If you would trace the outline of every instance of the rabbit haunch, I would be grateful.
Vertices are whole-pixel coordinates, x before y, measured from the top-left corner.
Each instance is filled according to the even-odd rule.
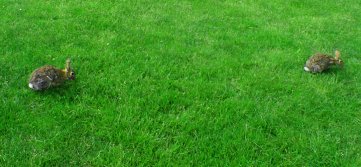
[[[64,69],[58,69],[52,66],[47,65],[39,68],[34,71],[31,75],[29,83],[29,88],[33,89],[34,90],[43,90],[47,89],[51,87],[58,86],[65,82],[67,80],[74,80],[75,78],[75,74],[71,68],[70,65],[70,60],[68,59],[66,63],[66,68]]]

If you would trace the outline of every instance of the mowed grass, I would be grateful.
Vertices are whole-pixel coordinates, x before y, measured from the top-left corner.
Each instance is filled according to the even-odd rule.
[[[344,1],[329,0],[321,1],[310,0],[270,1],[262,0],[186,1],[163,0],[149,1],[142,0],[98,1],[74,1],[0,0],[0,111],[0,166],[311,166],[361,166],[361,160],[361,70],[361,25],[360,2],[356,0]],[[67,83],[61,87],[42,92],[34,92],[27,87],[29,74],[35,69],[46,64],[63,67],[67,56],[72,58],[77,80]],[[303,71],[303,66],[308,57],[317,51],[332,55],[335,49],[340,49],[345,65],[344,69],[333,68],[327,73],[312,75]]]

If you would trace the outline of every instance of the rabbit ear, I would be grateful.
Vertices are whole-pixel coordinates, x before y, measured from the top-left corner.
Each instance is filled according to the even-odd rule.
[[[66,69],[69,71],[71,68],[70,63],[71,65],[71,61],[69,57],[66,61]]]
[[[340,51],[336,50],[335,53],[335,58],[337,61],[340,57]]]

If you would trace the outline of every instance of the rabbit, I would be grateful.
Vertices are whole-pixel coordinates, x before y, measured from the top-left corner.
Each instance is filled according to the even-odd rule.
[[[67,80],[74,80],[75,78],[75,73],[72,69],[70,65],[71,62],[69,58],[66,61],[66,65],[65,69],[58,69],[52,66],[48,65],[46,65],[37,69],[32,72],[29,82],[29,88],[30,88],[36,91],[39,91],[47,89],[51,87],[58,86],[62,84]]]
[[[335,56],[334,58],[330,56],[323,54],[318,53],[312,56],[307,60],[305,65],[304,68],[305,71],[313,73],[319,73],[324,71],[330,68],[331,66],[336,65],[340,66],[342,69],[343,65],[343,61],[340,58],[340,51],[336,50],[335,52]]]

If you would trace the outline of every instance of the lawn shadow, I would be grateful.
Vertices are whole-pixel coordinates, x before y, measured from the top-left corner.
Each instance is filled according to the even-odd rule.
[[[312,75],[329,76],[335,76],[337,78],[338,82],[349,83],[351,83],[355,81],[355,76],[353,71],[349,69],[345,68],[333,67],[321,73],[316,73]]]
[[[52,87],[48,89],[40,91],[33,91],[36,95],[44,97],[55,100],[66,101],[74,101],[75,97],[79,94],[79,91],[77,89],[76,82],[72,81],[73,82],[68,82],[56,87]]]

